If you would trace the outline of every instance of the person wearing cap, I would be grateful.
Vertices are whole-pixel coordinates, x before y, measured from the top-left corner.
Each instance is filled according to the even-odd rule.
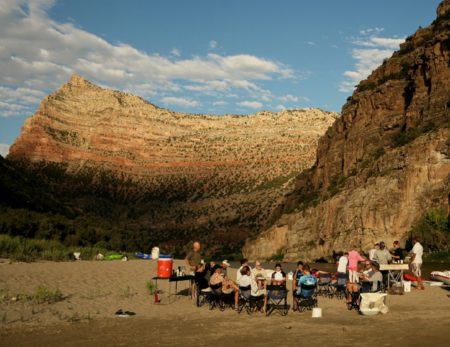
[[[235,309],[238,309],[239,290],[238,286],[231,280],[223,275],[222,270],[222,266],[217,264],[218,265],[214,265],[209,283],[211,287],[220,286],[222,293],[226,294],[230,294],[234,292],[234,297]]]
[[[373,260],[374,261],[381,265],[383,264],[387,264],[392,260],[392,256],[390,252],[387,249],[384,242],[382,241],[381,240],[378,251],[376,249]]]
[[[225,277],[227,277],[227,273],[229,266],[230,268],[230,262],[229,264],[228,260],[223,260],[221,263],[222,269],[222,273],[223,273]]]

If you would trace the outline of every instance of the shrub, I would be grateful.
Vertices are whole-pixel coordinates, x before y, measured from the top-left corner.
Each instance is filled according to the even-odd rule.
[[[410,232],[410,240],[415,236],[419,236],[421,238],[421,242],[425,249],[432,251],[439,251],[448,249],[448,245],[450,244],[450,231],[449,218],[443,209],[438,208],[436,209],[431,209],[426,212],[412,228]]]

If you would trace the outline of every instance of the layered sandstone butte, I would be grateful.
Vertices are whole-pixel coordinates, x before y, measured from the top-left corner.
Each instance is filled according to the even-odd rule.
[[[43,100],[36,113],[26,121],[20,136],[11,148],[7,159],[12,162],[30,162],[36,164],[46,162],[62,164],[68,173],[74,175],[98,171],[107,172],[127,182],[132,181],[132,186],[118,184],[114,189],[132,189],[126,197],[134,203],[130,225],[157,236],[151,240],[163,239],[169,243],[184,243],[187,239],[208,237],[213,243],[242,245],[245,238],[265,225],[296,175],[313,164],[319,138],[334,121],[338,115],[317,109],[287,110],[278,113],[264,112],[246,116],[227,115],[217,116],[182,114],[159,108],[136,96],[96,86],[75,74],[69,82]]]
[[[273,227],[266,230],[256,239],[248,239],[243,253],[250,258],[264,258],[276,253],[284,254],[286,260],[302,259],[311,260],[330,256],[333,251],[344,251],[355,245],[367,250],[377,241],[383,240],[390,244],[396,239],[405,241],[412,226],[427,209],[440,207],[447,211],[449,206],[450,142],[450,0],[441,2],[437,12],[437,18],[429,27],[420,29],[403,43],[400,48],[365,80],[361,82],[342,109],[342,115],[320,140],[315,165],[297,178],[295,191],[286,198],[278,220]]]

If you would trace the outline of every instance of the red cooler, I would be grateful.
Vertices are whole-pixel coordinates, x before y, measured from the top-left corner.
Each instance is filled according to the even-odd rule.
[[[170,278],[172,274],[173,260],[171,256],[161,255],[160,255],[158,260],[157,269],[157,277],[164,278]]]

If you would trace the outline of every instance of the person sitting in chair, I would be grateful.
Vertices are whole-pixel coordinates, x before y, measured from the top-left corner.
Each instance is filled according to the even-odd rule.
[[[298,285],[296,293],[298,295],[306,298],[311,296],[314,292],[314,288],[317,282],[317,281],[316,277],[311,274],[309,265],[307,263],[303,268],[303,274],[299,279],[298,281]]]
[[[271,278],[271,284],[276,285],[284,285],[286,282],[286,275],[282,269],[280,263],[277,263],[275,266],[275,270],[272,275]]]
[[[210,285],[213,290],[220,289],[223,294],[230,294],[234,292],[234,297],[235,309],[238,309],[239,290],[238,286],[234,282],[228,278],[223,276],[222,269],[222,265],[215,265],[213,268],[213,273],[210,279]]]
[[[380,289],[379,287],[379,283],[382,283],[383,279],[383,277],[381,271],[380,273],[379,266],[376,262],[372,262],[371,265],[371,271],[370,271],[366,274],[362,274],[362,281],[366,281],[371,283],[371,287],[370,291],[374,292]]]

